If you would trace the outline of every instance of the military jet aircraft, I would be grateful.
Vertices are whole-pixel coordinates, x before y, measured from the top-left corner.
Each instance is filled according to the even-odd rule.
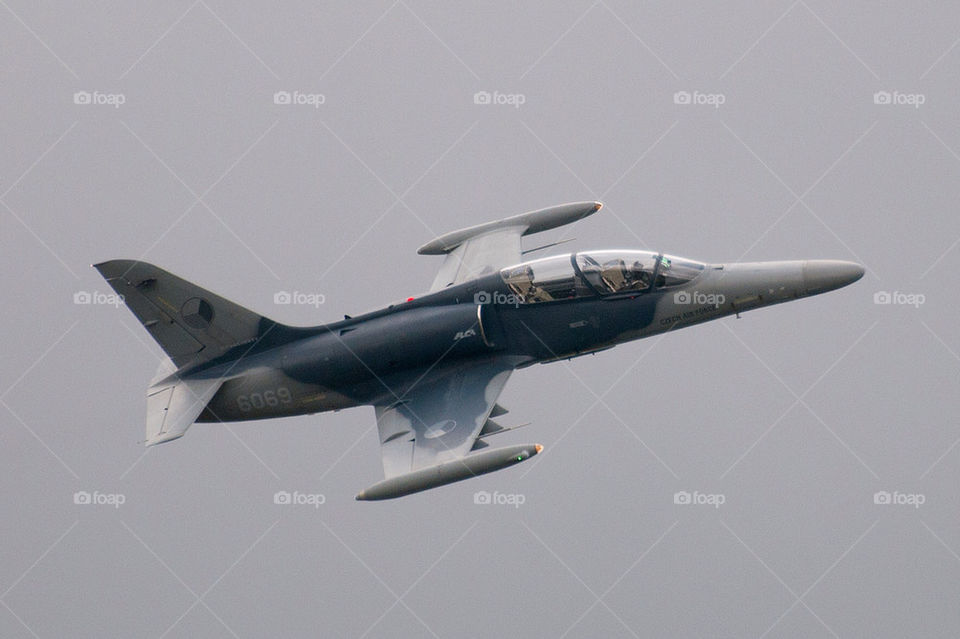
[[[94,265],[169,357],[147,390],[146,446],[181,438],[193,422],[224,422],[293,416],[367,405],[374,406],[385,478],[356,495],[359,501],[395,498],[515,465],[541,452],[539,443],[491,448],[488,439],[509,430],[493,420],[508,412],[496,401],[514,369],[595,353],[619,344],[711,320],[840,288],[861,278],[865,269],[854,262],[815,260],[712,264],[647,250],[584,251],[525,261],[522,248],[521,238],[577,221],[602,209],[600,202],[578,202],[543,209],[447,233],[420,247],[419,254],[446,256],[429,292],[366,314],[315,327],[295,327],[279,324],[143,261],[115,260]]]

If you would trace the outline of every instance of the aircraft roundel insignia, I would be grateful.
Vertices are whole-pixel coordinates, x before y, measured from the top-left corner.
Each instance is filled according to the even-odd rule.
[[[180,311],[182,317],[185,323],[192,328],[201,329],[208,327],[213,318],[214,313],[212,305],[205,299],[198,297],[192,297],[183,304]]]
[[[425,430],[424,437],[427,439],[432,439],[440,437],[448,433],[456,428],[457,422],[454,420],[448,419],[434,424]]]

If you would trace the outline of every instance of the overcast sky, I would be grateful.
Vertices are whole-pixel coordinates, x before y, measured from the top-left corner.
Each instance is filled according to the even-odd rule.
[[[0,376],[0,540],[0,634],[4,637],[422,637],[717,637],[956,636],[960,630],[960,426],[957,421],[960,152],[960,9],[939,3],[728,2],[637,3],[609,0],[555,3],[239,3],[216,0],[63,4],[2,0],[0,6],[0,246],[6,338]],[[197,424],[177,443],[143,449],[144,393],[162,354],[127,309],[110,304],[109,289],[89,264],[117,257],[146,260],[278,321],[309,326],[378,307],[426,290],[442,260],[416,255],[416,248],[442,232],[554,204],[591,198],[606,202],[600,214],[533,240],[576,239],[555,251],[643,247],[710,262],[829,258],[861,261],[867,275],[846,289],[514,374],[503,394],[504,426],[533,422],[497,444],[541,442],[545,453],[520,467],[389,502],[357,503],[353,495],[382,478],[373,409],[225,425]],[[279,291],[314,293],[319,305],[274,305]],[[278,490],[318,496],[318,506],[274,504]],[[497,492],[512,504],[474,504],[477,491]]]

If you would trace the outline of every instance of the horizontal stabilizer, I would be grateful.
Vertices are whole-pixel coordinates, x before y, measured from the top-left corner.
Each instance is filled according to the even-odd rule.
[[[172,375],[148,389],[147,396],[146,444],[150,446],[174,440],[182,436],[193,423],[223,383],[224,379],[183,379]]]

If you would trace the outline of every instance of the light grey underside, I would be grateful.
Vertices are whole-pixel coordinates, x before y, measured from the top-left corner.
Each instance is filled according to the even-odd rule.
[[[471,450],[512,371],[512,366],[502,361],[495,360],[484,362],[461,363],[456,365],[432,370],[403,396],[375,406],[385,478],[388,478],[447,461],[463,457]]]

